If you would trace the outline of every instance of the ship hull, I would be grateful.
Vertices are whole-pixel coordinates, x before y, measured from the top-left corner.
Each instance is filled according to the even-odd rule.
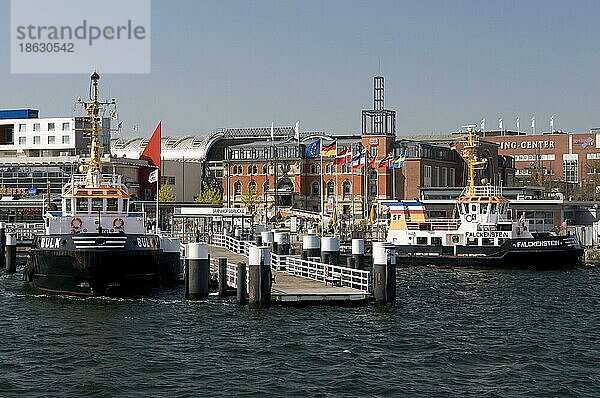
[[[581,265],[581,259],[584,252],[575,238],[571,237],[556,236],[556,237],[520,239],[513,239],[509,240],[499,247],[471,246],[458,246],[454,247],[402,245],[396,246],[397,266],[429,266],[452,267],[503,268],[514,268],[543,270],[550,269],[563,269],[574,268]]]
[[[24,280],[34,288],[45,291],[85,296],[126,296],[147,293],[161,284],[160,251],[157,237],[153,235],[99,234],[80,235],[61,235],[39,236],[34,239],[24,271]]]

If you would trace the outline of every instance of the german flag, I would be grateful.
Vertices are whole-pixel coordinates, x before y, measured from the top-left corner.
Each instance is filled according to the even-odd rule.
[[[338,143],[334,142],[333,143],[327,146],[323,146],[321,150],[320,155],[322,157],[336,156],[337,152],[337,144]]]

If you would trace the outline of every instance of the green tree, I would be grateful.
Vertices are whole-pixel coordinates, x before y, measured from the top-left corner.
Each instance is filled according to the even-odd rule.
[[[176,197],[171,186],[167,184],[163,185],[162,185],[159,191],[159,201],[164,202],[174,202],[176,199]]]
[[[201,193],[195,197],[195,202],[199,203],[214,204],[221,204],[223,199],[222,196],[222,191],[220,187],[216,181],[210,181],[212,182],[207,182],[203,185]]]
[[[248,194],[241,197],[241,201],[244,207],[246,207],[251,215],[253,215],[260,204],[262,204],[262,198],[257,194],[257,190],[255,185],[250,185],[249,188]]]

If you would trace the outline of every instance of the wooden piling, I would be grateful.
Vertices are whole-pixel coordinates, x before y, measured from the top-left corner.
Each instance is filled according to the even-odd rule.
[[[227,295],[228,286],[227,275],[227,262],[228,262],[227,258],[219,258],[218,269],[218,292],[219,296],[224,297]]]
[[[270,267],[271,255],[271,250],[267,247],[250,246],[249,251],[249,266],[248,268],[249,282],[248,290],[249,294],[249,304],[250,308],[264,308],[270,306],[271,296],[271,271]]]
[[[382,242],[373,242],[373,286],[374,290],[373,292],[376,304],[392,304],[396,302],[396,268],[395,246],[391,244]]]
[[[16,254],[17,244],[16,235],[10,233],[6,233],[5,260],[5,267],[7,273],[16,273]]]
[[[240,262],[237,266],[237,299],[238,303],[243,304],[247,303],[247,272],[246,263]]]

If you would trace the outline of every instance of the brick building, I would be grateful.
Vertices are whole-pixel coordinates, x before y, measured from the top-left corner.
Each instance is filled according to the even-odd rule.
[[[548,192],[561,192],[569,197],[584,199],[592,199],[597,194],[596,190],[600,187],[600,129],[593,129],[588,133],[567,133],[557,132],[538,135],[519,133],[513,131],[493,132],[486,132],[484,140],[499,144],[499,154],[512,156],[515,160],[516,176],[522,183],[527,184],[544,186]]]

